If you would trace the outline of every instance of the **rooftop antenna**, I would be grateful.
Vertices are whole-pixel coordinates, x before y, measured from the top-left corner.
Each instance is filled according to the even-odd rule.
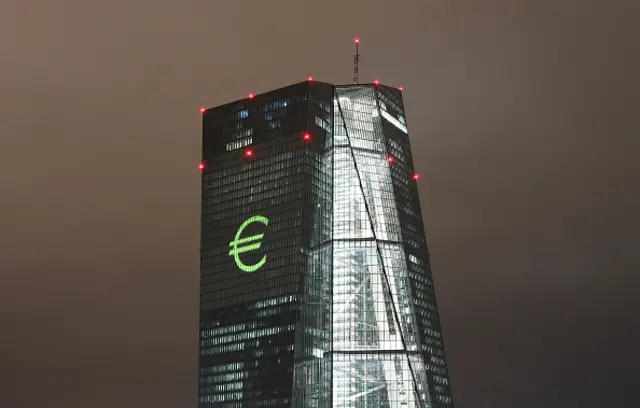
[[[355,43],[356,51],[354,57],[354,70],[353,83],[357,85],[359,80],[358,77],[359,70],[358,72],[359,55],[359,51],[358,47],[359,45],[360,39],[356,37],[354,41]]]

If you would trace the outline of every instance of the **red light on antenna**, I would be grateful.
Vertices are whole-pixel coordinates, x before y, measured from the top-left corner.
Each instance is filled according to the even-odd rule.
[[[309,82],[312,82],[313,81],[313,77],[311,76],[309,76],[308,79]]]
[[[254,94],[253,93],[249,93],[248,97],[249,99],[253,99],[254,98]]]
[[[253,155],[253,151],[251,149],[247,149],[246,151],[245,149],[245,156],[248,157],[252,157]]]
[[[415,173],[414,173],[412,178],[415,180],[418,180],[420,178],[419,174]]]
[[[377,85],[379,85],[380,81],[378,80],[374,80],[374,84]]]
[[[200,163],[198,166],[198,167],[200,170],[204,170],[205,169],[205,165],[204,163]]]
[[[201,107],[200,110],[201,113],[203,113],[207,110],[203,107]]]
[[[389,163],[393,163],[394,161],[394,160],[393,156],[389,155],[387,158],[387,162]]]
[[[311,139],[311,135],[309,133],[305,133],[303,137],[304,140],[306,141],[310,141]]]
[[[360,39],[356,37],[354,40],[355,43],[359,43],[360,41]]]

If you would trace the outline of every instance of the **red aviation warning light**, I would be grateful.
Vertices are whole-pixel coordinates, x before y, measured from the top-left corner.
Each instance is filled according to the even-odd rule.
[[[249,149],[245,150],[245,156],[248,157],[252,157],[253,155],[253,150]]]
[[[312,82],[313,81],[313,77],[311,76],[309,76],[308,79],[309,82]]]
[[[374,80],[374,84],[377,85],[381,84],[380,83],[380,81],[378,80]]]
[[[203,113],[207,110],[203,107],[200,108],[200,113]]]
[[[249,99],[252,99],[256,96],[252,93],[249,93],[248,96]]]
[[[391,164],[392,162],[393,164],[394,160],[393,156],[389,155],[388,154],[387,161],[387,162]]]
[[[404,88],[401,86],[397,89],[401,92],[402,92]]]
[[[204,170],[205,169],[205,165],[204,163],[200,163],[198,166],[198,167],[200,170]]]
[[[309,133],[305,133],[303,136],[303,140],[308,141],[312,140],[311,139],[311,135]]]
[[[414,173],[412,178],[417,181],[420,177],[418,173]]]
[[[354,41],[356,44],[360,42],[360,40],[357,36],[354,40]]]

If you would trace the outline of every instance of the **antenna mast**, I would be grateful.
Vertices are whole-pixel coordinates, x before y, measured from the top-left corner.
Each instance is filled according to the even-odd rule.
[[[359,55],[359,51],[358,47],[360,42],[359,38],[355,38],[354,42],[355,42],[356,51],[354,57],[354,63],[353,82],[354,84],[358,84],[359,79],[358,78],[359,70],[358,72]]]

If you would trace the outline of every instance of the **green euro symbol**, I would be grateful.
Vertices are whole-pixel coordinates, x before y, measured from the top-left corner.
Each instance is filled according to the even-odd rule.
[[[249,266],[244,264],[239,258],[239,254],[259,249],[262,243],[260,241],[264,236],[264,234],[258,234],[244,238],[240,238],[243,231],[248,225],[255,222],[259,222],[267,226],[269,221],[266,217],[260,216],[253,216],[246,220],[239,228],[236,233],[234,241],[230,242],[229,245],[231,248],[228,255],[233,255],[235,262],[240,269],[245,272],[253,272],[263,266],[266,261],[266,254],[257,264]]]

